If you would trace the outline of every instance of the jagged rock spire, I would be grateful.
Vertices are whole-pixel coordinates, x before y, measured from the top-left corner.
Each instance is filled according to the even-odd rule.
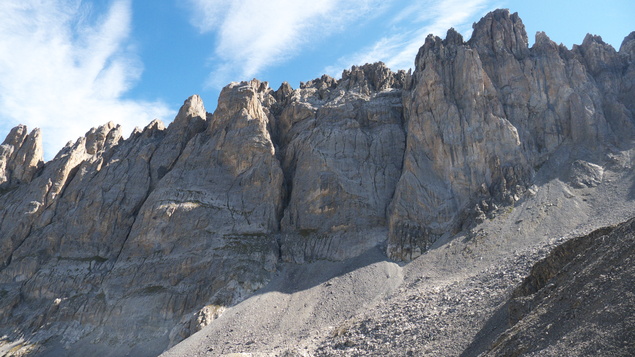
[[[30,182],[43,163],[43,151],[41,133],[39,128],[34,129],[30,134],[27,134],[27,127],[24,125],[19,125],[12,129],[0,147],[0,187],[7,188],[14,185]]]

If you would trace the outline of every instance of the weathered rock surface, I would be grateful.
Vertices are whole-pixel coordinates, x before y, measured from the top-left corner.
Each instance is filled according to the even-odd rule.
[[[0,147],[0,189],[6,190],[21,183],[27,183],[31,181],[36,173],[43,163],[43,154],[41,133],[39,129],[35,129],[28,135],[26,126],[20,125],[11,130]]]
[[[89,349],[117,354],[126,352],[111,345],[133,340],[143,354],[158,354],[172,341],[178,341],[189,334],[190,315],[212,301],[219,305],[229,305],[262,285],[268,273],[274,269],[278,254],[276,239],[266,234],[277,230],[281,208],[282,173],[266,128],[268,118],[257,101],[262,89],[259,82],[228,86],[226,104],[219,107],[210,125],[200,98],[196,96],[188,99],[168,129],[157,120],[117,145],[120,135],[114,125],[94,129],[46,166],[39,180],[52,182],[47,176],[55,176],[51,189],[34,194],[48,194],[53,204],[37,205],[33,220],[24,215],[20,206],[15,210],[31,227],[19,224],[20,241],[4,240],[16,247],[6,259],[8,266],[1,272],[8,294],[19,293],[19,300],[9,304],[2,320],[8,325],[38,312],[41,320],[28,324],[34,333],[46,322],[45,338],[59,336],[61,346],[74,345],[73,354],[82,355]],[[2,198],[22,195],[31,186],[22,186]]]
[[[405,141],[402,119],[401,94],[407,77],[404,72],[394,73],[380,63],[358,67],[345,71],[340,82],[326,77],[306,84],[286,97],[278,124],[283,154],[283,166],[286,172],[289,191],[288,203],[281,223],[283,259],[293,261],[320,258],[340,259],[354,256],[386,240],[386,210],[393,196],[401,171]]]
[[[604,170],[601,166],[581,160],[576,160],[571,165],[569,175],[570,184],[576,188],[596,187],[602,182]]]
[[[472,248],[479,242],[479,227],[497,217],[505,217],[526,200],[549,196],[542,188],[551,187],[564,196],[514,218],[513,228],[523,245],[539,241],[557,225],[572,228],[584,221],[597,226],[592,213],[619,201],[626,208],[627,195],[610,196],[605,204],[591,197],[629,179],[635,124],[635,32],[626,37],[619,52],[592,35],[571,50],[553,43],[543,32],[530,49],[521,19],[505,10],[496,10],[474,25],[473,37],[467,42],[452,29],[444,40],[430,35],[416,57],[414,72],[393,72],[381,63],[352,67],[339,79],[323,76],[294,89],[285,82],[277,91],[257,80],[229,84],[221,93],[215,114],[207,113],[199,96],[190,96],[168,128],[156,120],[124,139],[118,126],[111,122],[68,144],[54,159],[43,164],[39,129],[14,128],[0,147],[0,331],[0,351],[36,351],[43,355],[156,355],[219,318],[222,313],[266,285],[282,264],[292,278],[295,265],[318,260],[346,260],[380,248],[392,259],[409,261],[462,235]],[[504,279],[495,287],[502,294],[514,280]],[[464,333],[453,351],[459,351],[472,335]],[[382,269],[371,269],[370,281],[379,282]],[[378,296],[366,291],[363,304],[375,303]],[[561,205],[572,208],[554,214],[546,208]],[[502,249],[496,242],[487,243],[492,250]],[[328,314],[323,321],[341,321]],[[294,301],[288,305],[308,311]],[[393,286],[379,295],[396,291]],[[541,219],[551,223],[541,228]]]
[[[266,111],[259,103],[269,95],[259,81],[231,84],[221,95],[222,101],[206,129],[190,141],[174,164],[148,196],[141,207],[116,264],[103,285],[107,299],[112,299],[121,316],[111,316],[112,323],[118,326],[129,323],[131,317],[136,317],[140,326],[148,329],[146,335],[168,336],[172,344],[195,332],[190,330],[192,321],[197,319],[192,313],[209,305],[224,306],[233,304],[264,284],[270,272],[274,271],[278,256],[278,245],[272,233],[277,231],[281,209],[283,176],[267,128],[269,119]],[[200,99],[195,97],[196,106],[186,120],[203,121],[206,115]],[[175,326],[157,331],[157,326],[176,319],[180,323]],[[173,125],[192,125],[180,121],[178,116]]]
[[[417,55],[411,90],[404,94],[404,108],[407,136],[404,169],[391,206],[388,254],[396,258],[411,259],[427,249],[434,241],[445,234],[453,234],[470,224],[472,213],[487,212],[497,205],[514,203],[533,180],[534,170],[542,165],[557,151],[572,151],[575,156],[594,156],[610,148],[630,145],[634,133],[633,96],[627,97],[621,93],[631,90],[632,79],[622,75],[632,70],[632,36],[627,37],[619,53],[596,37],[588,35],[582,45],[570,50],[556,44],[543,33],[537,33],[535,44],[529,49],[525,28],[517,14],[511,14],[506,10],[496,10],[475,24],[472,37],[467,43],[451,28],[444,40],[430,35]]]
[[[456,230],[458,216],[474,198],[495,198],[500,201],[514,202],[518,193],[531,179],[532,170],[522,150],[517,130],[506,118],[495,89],[480,62],[478,52],[466,45],[459,34],[450,29],[446,41],[429,36],[417,57],[411,90],[404,99],[408,133],[403,172],[392,205],[390,220],[389,255],[404,259],[411,259],[421,254],[439,236]]]
[[[533,267],[530,274],[514,292],[508,308],[511,327],[494,341],[486,356],[533,355],[548,356],[559,356],[565,354],[580,356],[603,355],[628,356],[635,352],[635,267],[632,262],[635,251],[635,221],[631,220],[616,227],[606,227],[585,236],[570,240],[553,250],[548,256]]]

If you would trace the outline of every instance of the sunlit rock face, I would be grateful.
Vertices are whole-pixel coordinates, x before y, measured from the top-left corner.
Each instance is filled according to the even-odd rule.
[[[578,155],[599,155],[609,149],[629,143],[635,135],[633,117],[633,96],[623,95],[633,87],[632,35],[626,38],[619,53],[595,36],[587,36],[582,44],[570,50],[553,42],[542,32],[537,33],[535,44],[529,49],[524,25],[518,16],[505,10],[496,10],[474,25],[472,37],[467,43],[453,29],[449,30],[445,40],[430,35],[417,56],[410,90],[404,93],[404,117],[407,142],[402,174],[389,213],[388,255],[400,259],[411,259],[421,254],[439,237],[456,232],[470,225],[473,217],[492,210],[499,205],[516,202],[532,181],[535,169],[540,168],[555,152],[568,150]]]
[[[23,125],[19,125],[11,130],[0,147],[0,188],[6,190],[21,183],[27,183],[31,181],[36,173],[43,163],[43,153],[41,133],[39,129],[34,129],[31,133],[27,133],[27,127]]]
[[[43,163],[40,131],[18,126],[11,131],[0,148],[0,332],[7,341],[27,341],[20,350],[58,351],[65,355],[114,354],[156,355],[214,320],[225,310],[266,284],[281,262],[300,263],[317,260],[344,260],[380,245],[389,258],[408,261],[422,254],[443,237],[449,238],[522,199],[540,168],[555,157],[567,157],[560,165],[570,168],[563,179],[574,187],[591,188],[602,184],[604,168],[598,158],[630,145],[635,133],[635,34],[628,35],[618,52],[593,35],[571,50],[553,43],[544,33],[537,33],[535,44],[529,49],[524,26],[516,14],[497,9],[475,24],[472,38],[467,42],[452,29],[444,40],[430,35],[418,52],[413,72],[393,72],[381,63],[352,67],[339,79],[323,76],[294,89],[286,83],[276,90],[257,80],[229,84],[221,93],[216,111],[210,115],[197,95],[188,98],[169,127],[157,120],[125,137],[113,122],[92,130],[60,151],[53,160]]]

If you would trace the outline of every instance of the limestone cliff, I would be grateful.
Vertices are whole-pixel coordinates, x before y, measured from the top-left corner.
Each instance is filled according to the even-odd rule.
[[[326,77],[310,82],[287,95],[283,103],[277,128],[283,168],[286,174],[287,203],[281,223],[281,246],[283,259],[294,261],[319,258],[338,259],[354,256],[386,240],[386,212],[400,175],[405,144],[401,101],[402,89],[409,77],[404,72],[394,73],[380,63],[346,70],[339,81]]]
[[[408,136],[402,175],[395,194],[390,215],[389,255],[404,259],[416,257],[442,235],[455,233],[469,223],[465,214],[471,211],[476,215],[488,212],[501,203],[510,204],[517,201],[532,181],[534,170],[542,165],[557,151],[572,151],[574,155],[595,154],[596,160],[609,148],[627,145],[633,139],[633,97],[623,95],[632,87],[632,81],[622,74],[633,70],[632,55],[627,52],[633,37],[627,37],[619,53],[596,37],[588,35],[582,45],[569,50],[552,42],[544,33],[537,33],[535,43],[530,49],[524,26],[517,15],[498,9],[474,25],[472,38],[466,42],[453,30],[449,30],[445,40],[430,35],[416,58],[411,90],[404,95],[404,114]]]
[[[111,122],[68,144],[53,160],[43,163],[39,129],[28,132],[23,125],[12,130],[0,148],[0,330],[6,341],[25,341],[18,350],[66,354],[155,355],[193,333],[215,318],[223,309],[244,299],[268,281],[280,262],[301,263],[317,259],[343,260],[380,245],[391,259],[410,260],[445,240],[522,199],[542,165],[572,165],[573,180],[583,187],[599,186],[608,156],[630,147],[635,136],[635,32],[627,37],[618,52],[592,35],[570,50],[539,33],[531,49],[521,19],[505,10],[496,10],[474,25],[473,37],[467,42],[454,30],[449,30],[445,39],[429,36],[419,51],[413,72],[393,72],[380,62],[344,70],[341,80],[323,76],[294,89],[286,83],[276,90],[257,80],[230,84],[222,91],[215,113],[207,113],[199,96],[189,97],[169,127],[156,120],[124,140],[119,127]]]

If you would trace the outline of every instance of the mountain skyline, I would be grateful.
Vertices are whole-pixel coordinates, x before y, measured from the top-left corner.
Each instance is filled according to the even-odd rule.
[[[393,71],[412,68],[412,60],[429,32],[444,38],[446,29],[453,27],[469,40],[472,23],[494,8],[506,8],[519,13],[527,25],[530,45],[537,30],[544,31],[551,39],[568,47],[581,43],[587,32],[599,35],[618,51],[622,38],[630,32],[629,21],[635,13],[635,5],[626,1],[593,2],[532,2],[476,0],[466,1],[425,1],[414,4],[400,0],[387,1],[365,0],[345,1],[328,0],[316,4],[304,1],[272,1],[266,3],[246,0],[225,5],[216,0],[202,0],[149,2],[125,0],[103,2],[71,0],[39,1],[5,1],[0,6],[0,68],[0,129],[5,133],[18,124],[42,128],[46,159],[50,159],[66,142],[75,140],[91,128],[112,121],[122,125],[127,136],[135,126],[143,127],[156,117],[169,124],[184,100],[192,94],[200,94],[211,113],[214,109],[220,89],[230,82],[257,78],[268,83],[275,89],[285,80],[297,89],[299,83],[327,74],[337,78],[350,66],[382,61]]]

